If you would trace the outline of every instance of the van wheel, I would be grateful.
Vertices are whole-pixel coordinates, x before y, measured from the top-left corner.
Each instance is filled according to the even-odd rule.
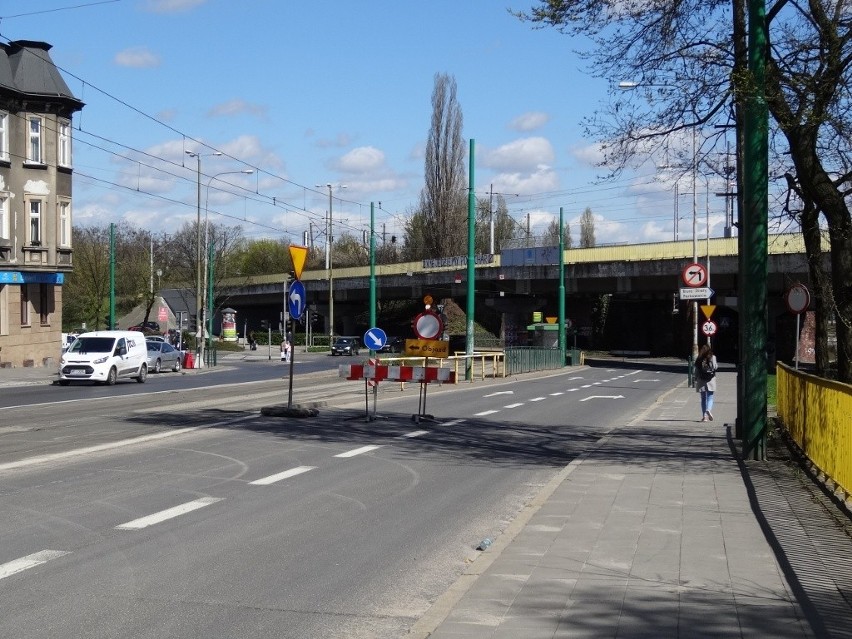
[[[161,371],[161,360],[158,358],[155,363],[154,367],[153,372],[159,374]]]
[[[136,378],[137,383],[143,383],[146,381],[148,368],[147,370],[147,364],[143,364],[140,370],[139,374]]]
[[[115,367],[112,367],[109,372],[105,382],[107,385],[111,386],[115,385],[117,378],[117,371]]]

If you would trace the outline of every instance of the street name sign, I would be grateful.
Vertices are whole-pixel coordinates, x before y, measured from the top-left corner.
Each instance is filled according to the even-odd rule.
[[[707,299],[713,296],[715,292],[711,287],[707,287],[682,288],[680,290],[680,300],[692,300]]]

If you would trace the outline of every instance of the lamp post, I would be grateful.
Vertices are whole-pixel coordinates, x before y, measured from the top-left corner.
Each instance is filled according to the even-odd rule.
[[[197,221],[196,266],[196,344],[200,343],[200,335],[203,331],[203,326],[201,322],[201,318],[203,313],[202,300],[202,259],[201,236],[201,157],[222,156],[222,152],[216,152],[209,154],[202,154],[186,150],[186,154],[190,157],[194,157],[197,161]],[[202,368],[202,358],[199,356],[195,361],[195,368]]]
[[[326,269],[328,270],[329,282],[329,347],[333,343],[334,321],[333,280],[333,263],[332,250],[333,246],[332,225],[332,216],[333,186],[330,182],[324,185],[328,190],[328,212],[326,242]],[[337,188],[342,189],[347,188],[347,185],[338,185]],[[315,188],[322,188],[323,185],[317,184]]]
[[[206,187],[205,201],[204,240],[206,249],[204,253],[204,280],[202,288],[202,307],[205,321],[198,323],[204,326],[204,339],[200,340],[199,353],[199,359],[203,361],[205,338],[209,344],[212,334],[212,326],[213,278],[212,273],[213,247],[209,235],[209,192],[212,181],[221,176],[232,174],[254,174],[253,168],[236,171],[224,171],[211,176]]]

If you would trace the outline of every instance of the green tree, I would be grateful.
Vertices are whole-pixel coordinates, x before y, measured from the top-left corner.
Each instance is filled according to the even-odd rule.
[[[406,224],[406,247],[411,247],[418,256],[411,259],[463,255],[467,253],[467,183],[464,163],[466,152],[462,134],[463,118],[461,108],[457,100],[457,88],[455,78],[446,74],[436,74],[432,96],[432,112],[431,125],[427,141],[425,163],[425,185],[421,192],[419,204],[411,219]]]

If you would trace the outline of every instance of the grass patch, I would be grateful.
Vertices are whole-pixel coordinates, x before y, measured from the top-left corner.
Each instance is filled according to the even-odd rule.
[[[777,395],[776,374],[767,374],[767,405],[774,408],[777,404]]]

